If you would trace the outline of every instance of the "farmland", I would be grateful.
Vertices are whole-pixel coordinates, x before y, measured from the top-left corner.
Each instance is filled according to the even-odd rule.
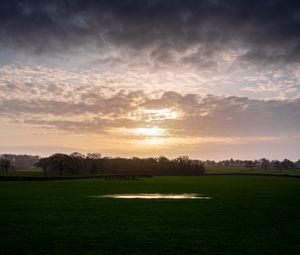
[[[300,222],[299,216],[300,208],[299,202],[300,196],[299,179],[279,177],[245,176],[202,176],[198,177],[157,177],[134,180],[89,180],[14,182],[0,182],[1,209],[0,214],[0,254],[300,254],[299,234]],[[110,194],[127,194],[130,193],[196,193],[212,197],[210,200],[132,199],[95,198],[90,196]]]

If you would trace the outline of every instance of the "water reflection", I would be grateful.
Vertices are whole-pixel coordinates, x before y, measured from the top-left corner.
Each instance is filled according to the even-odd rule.
[[[128,199],[211,199],[211,197],[203,196],[199,194],[195,193],[172,194],[162,194],[158,193],[152,194],[142,193],[138,193],[140,194],[113,194],[105,195],[93,196],[91,197],[98,198],[109,198]]]

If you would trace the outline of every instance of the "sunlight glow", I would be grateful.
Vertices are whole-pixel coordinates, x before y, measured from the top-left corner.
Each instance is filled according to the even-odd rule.
[[[154,127],[150,128],[137,128],[133,130],[134,133],[138,135],[149,136],[164,136],[166,134],[166,130],[162,128]]]
[[[143,141],[146,143],[152,145],[158,145],[165,144],[166,142],[166,140],[164,139],[154,137],[152,138],[148,138]]]

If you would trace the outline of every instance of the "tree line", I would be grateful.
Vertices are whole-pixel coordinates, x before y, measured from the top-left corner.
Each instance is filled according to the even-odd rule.
[[[234,160],[234,159],[218,161],[210,160],[203,161],[204,166],[224,166],[229,167],[227,166],[238,167],[244,167],[250,169],[255,169],[253,168],[266,170],[269,169],[275,169],[280,171],[283,170],[299,169],[300,167],[300,158],[299,160],[294,162],[288,159],[285,159],[281,161],[279,160],[271,160],[264,158],[262,158],[258,160],[240,160],[238,159]]]
[[[205,173],[205,166],[212,166],[237,167],[241,168],[269,170],[275,169],[280,171],[285,170],[293,170],[300,169],[300,158],[297,162],[286,159],[281,161],[277,160],[271,160],[264,158],[257,160],[245,160],[233,159],[217,161],[211,160],[202,161],[198,160],[193,160],[186,156],[182,156],[171,160],[163,156],[153,158],[141,158],[135,157],[131,158],[111,157],[104,157],[99,153],[89,153],[86,155],[76,152],[69,154],[56,153],[50,156],[41,158],[37,156],[5,154],[0,155],[0,170],[6,172],[16,169],[16,165],[34,165],[42,169],[45,175],[72,175],[99,174],[138,175],[200,175]]]
[[[29,167],[31,167],[38,161],[40,157],[38,156],[22,154],[0,154],[0,169],[7,171],[12,170],[25,169]]]
[[[130,158],[124,158],[118,157],[114,158],[110,157],[103,157],[98,153],[90,153],[86,155],[76,152],[69,155],[60,153],[54,154],[48,157],[40,158],[35,165],[43,170],[45,175],[84,175],[91,174],[124,175],[201,175],[206,171],[200,160],[192,160],[186,156],[182,156],[172,160],[162,156],[157,158],[140,158],[136,157]]]

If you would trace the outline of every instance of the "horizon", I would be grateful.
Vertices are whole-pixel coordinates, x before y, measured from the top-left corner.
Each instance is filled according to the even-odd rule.
[[[295,161],[300,158],[300,30],[300,1],[224,1],[166,0],[72,1],[52,1],[43,2],[29,1],[1,1],[0,9],[0,153],[21,153],[47,156],[59,151],[63,153],[99,151],[103,155],[127,157],[147,157],[163,155],[172,159],[184,154],[196,159],[223,160],[233,158],[253,160],[263,158],[282,160],[286,158]]]
[[[2,153],[0,150],[0,156],[6,155],[23,156],[27,156],[43,158],[49,157],[56,154],[61,154],[70,155],[74,153],[79,153],[86,157],[87,157],[88,154],[92,153],[100,154],[102,159],[103,158],[128,158],[126,159],[137,158],[144,159],[151,158],[156,159],[160,157],[165,157],[170,160],[173,160],[183,156],[188,158],[192,160],[198,160],[202,162],[211,161],[218,163],[218,162],[234,160],[234,161],[238,160],[245,161],[260,161],[261,159],[265,159],[271,161],[282,161],[287,159],[292,161],[295,162],[300,160],[300,158],[296,159],[286,158],[268,158],[264,157],[254,158],[234,158],[236,157],[229,158],[215,159],[201,158],[191,157],[188,155],[179,155],[172,157],[167,157],[164,155],[154,155],[146,157],[140,156],[142,157],[138,157],[134,155],[106,155],[96,151],[92,152],[73,151],[66,149],[65,147],[66,151],[59,151],[51,153],[46,154],[37,154],[25,153],[21,152],[13,153],[8,152]]]

